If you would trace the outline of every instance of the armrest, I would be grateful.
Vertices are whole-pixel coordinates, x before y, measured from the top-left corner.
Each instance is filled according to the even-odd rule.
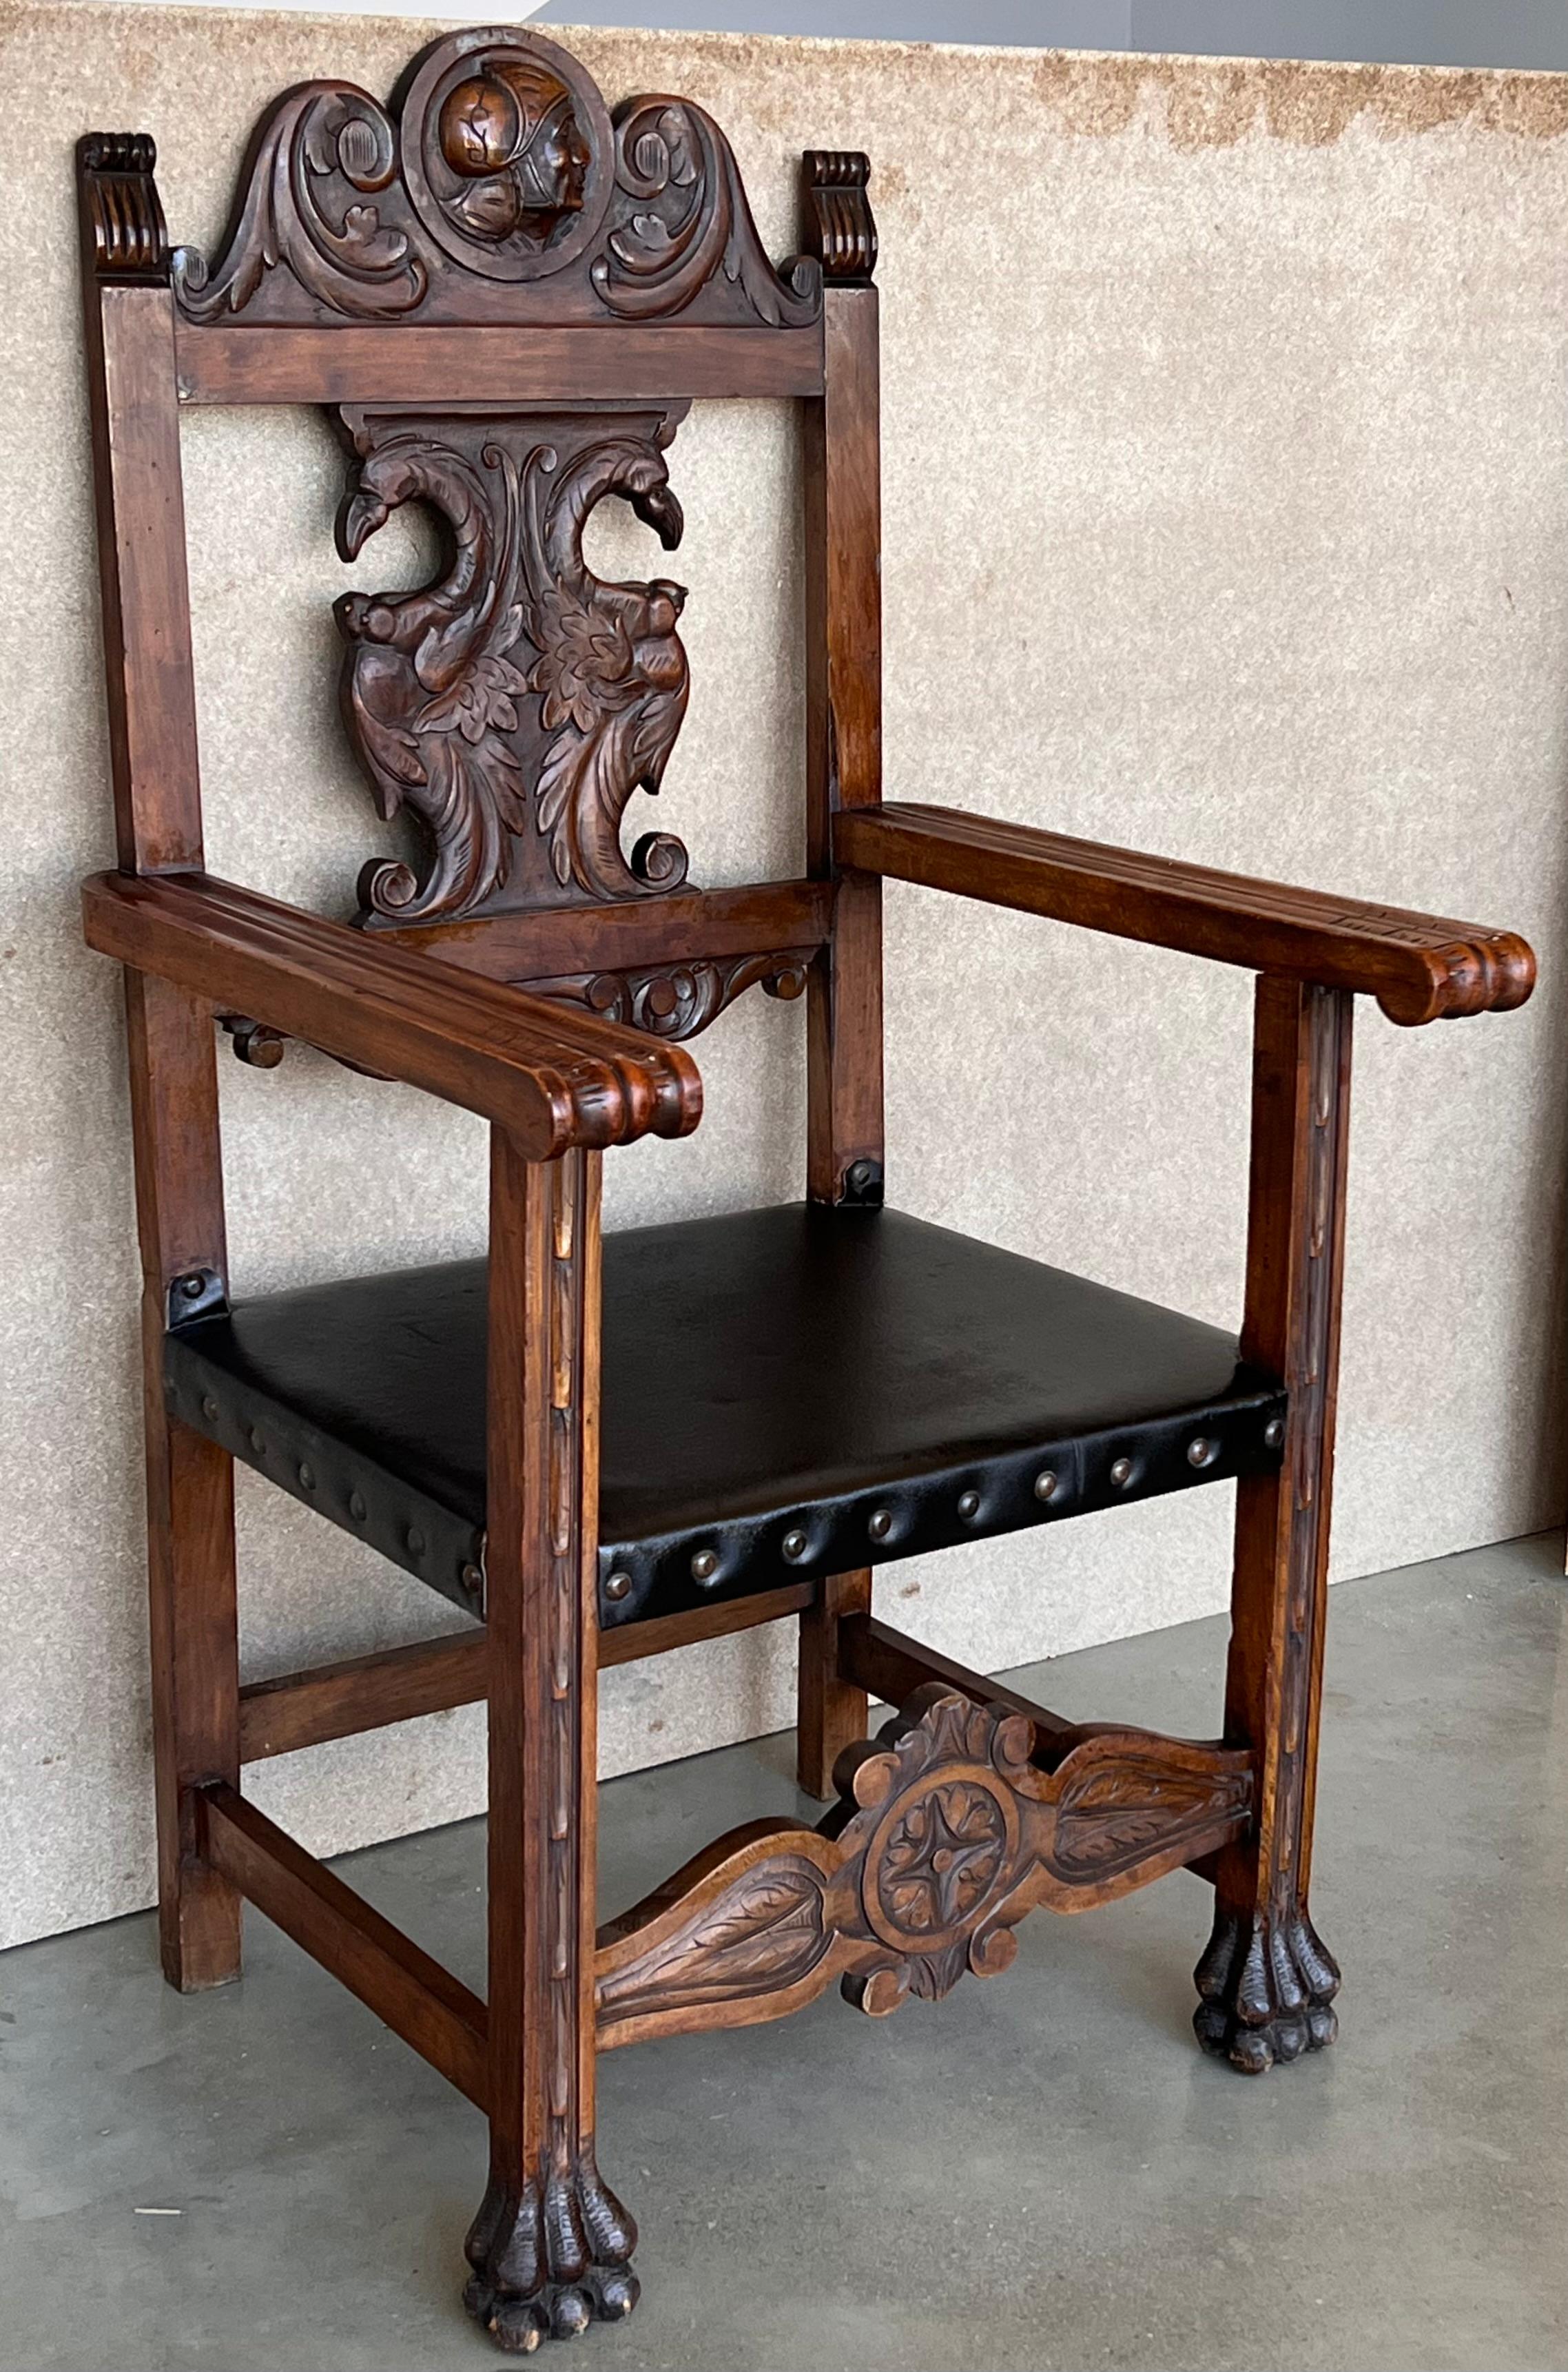
[[[110,872],[87,881],[83,893],[86,936],[93,948],[369,1070],[386,1074],[480,1114],[509,1131],[528,1159],[548,1159],[574,1145],[604,1146],[651,1134],[672,1137],[691,1133],[702,1115],[702,1081],[687,1051],[591,1014],[558,1006],[202,874],[148,877]]]
[[[834,818],[833,852],[840,864],[1229,963],[1374,995],[1389,1018],[1407,1026],[1521,1006],[1536,983],[1535,957],[1527,943],[1511,933],[1306,890],[934,807],[898,803],[842,811]]]

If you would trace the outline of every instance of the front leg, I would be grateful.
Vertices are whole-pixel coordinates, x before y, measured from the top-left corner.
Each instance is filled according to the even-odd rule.
[[[1283,1378],[1291,1398],[1282,1471],[1239,1482],[1225,1738],[1254,1752],[1258,1816],[1250,1831],[1218,1857],[1214,1931],[1194,1974],[1201,2000],[1194,2025],[1202,2046],[1254,2075],[1334,2041],[1339,1970],[1314,1930],[1307,1905],[1326,1604],[1350,1081],[1352,996],[1266,975],[1259,981],[1255,1034],[1248,1289],[1242,1355]]]
[[[467,2306],[505,2352],[531,2353],[545,2336],[575,2336],[593,2318],[620,2319],[636,2305],[635,2224],[597,2171],[594,2134],[597,1742],[597,1649],[594,1586],[597,1538],[600,1156],[573,1151],[552,1164],[528,1165],[500,1130],[493,1137],[489,1304],[488,1504],[490,2182],[468,2239]]]

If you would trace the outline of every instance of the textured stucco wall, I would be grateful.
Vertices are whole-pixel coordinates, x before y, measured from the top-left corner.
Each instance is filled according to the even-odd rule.
[[[884,246],[889,790],[1526,928],[1543,950],[1546,986],[1523,1017],[1402,1034],[1365,1011],[1355,1116],[1336,1571],[1354,1574],[1551,1522],[1561,1506],[1562,968],[1568,680],[1568,80],[1398,69],[1281,67],[598,31],[570,36],[609,91],[688,90],[729,128],[774,251],[787,248],[794,154],[807,143],[868,147]],[[118,982],[78,941],[75,880],[111,856],[75,280],[70,145],[89,122],[153,130],[174,236],[212,239],[252,119],[292,79],[345,74],[385,92],[423,31],[405,21],[76,6],[0,9],[7,191],[0,216],[0,698],[6,842],[0,892],[5,1551],[0,1575],[0,1941],[124,1910],[147,1899],[151,1862],[131,1196]],[[889,942],[890,1180],[903,1206],[1231,1322],[1240,1283],[1249,983],[1244,976],[895,889]],[[337,912],[381,834],[337,734],[331,599],[421,564],[390,529],[346,573],[329,541],[341,463],[324,425],[301,414],[204,415],[185,435],[203,746],[216,868]],[[794,430],[781,410],[700,407],[675,445],[695,697],[662,803],[709,884],[799,861],[800,682]],[[298,1052],[272,1076],[223,1064],[236,1278],[241,1290],[477,1248],[482,1238],[483,1152],[477,1124]],[[989,1667],[1210,1611],[1225,1591],[1229,1494],[1221,1489],[891,1570],[880,1596],[896,1620]],[[607,1162],[610,1223],[791,1195],[801,1175],[800,1013],[753,996],[699,1044],[710,1110],[692,1142],[639,1146]],[[309,1514],[240,1475],[246,1663],[258,1673],[439,1628],[444,1610]],[[482,1798],[481,1726],[465,1712],[267,1767],[255,1792],[319,1850],[459,1816]],[[788,1720],[792,1643],[782,1630],[609,1675],[605,1768],[679,1754]],[[599,552],[641,569],[653,547],[633,525],[599,529]]]

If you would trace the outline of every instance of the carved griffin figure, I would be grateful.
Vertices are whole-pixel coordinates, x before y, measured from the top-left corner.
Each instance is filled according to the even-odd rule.
[[[636,786],[656,793],[687,707],[690,670],[677,631],[685,588],[661,577],[648,584],[605,582],[587,567],[581,542],[588,514],[608,494],[621,495],[670,549],[680,541],[682,518],[659,444],[649,436],[613,427],[574,448],[522,421],[436,421],[368,415],[354,426],[363,465],[338,517],[339,551],[353,559],[393,509],[413,499],[432,506],[446,530],[447,567],[436,584],[407,595],[345,595],[334,612],[351,647],[342,685],[345,720],[384,818],[406,807],[425,825],[435,854],[424,880],[395,859],[367,867],[360,895],[371,913],[401,921],[459,917],[495,901],[527,851],[511,904],[578,897],[605,901],[671,889],[686,878],[686,850],[669,835],[648,835],[627,865],[619,843],[621,816]]]

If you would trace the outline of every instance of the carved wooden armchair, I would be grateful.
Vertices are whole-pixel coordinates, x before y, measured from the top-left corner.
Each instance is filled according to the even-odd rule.
[[[87,938],[125,965],[145,1311],[151,1603],[164,1971],[183,1990],[238,1974],[241,1896],[261,1906],[489,2115],[490,2182],[469,2240],[470,2309],[509,2350],[631,2311],[634,2225],[595,2160],[596,2054],[649,2036],[773,2019],[840,1982],[873,2016],[1007,1966],[1026,1912],[1090,1908],[1186,1864],[1214,1886],[1214,1935],[1197,1968],[1199,2040],[1251,2073],[1332,2041],[1338,1973],[1307,1912],[1332,1443],[1353,996],[1365,992],[1404,1025],[1519,1006],[1534,971],[1519,938],[880,797],[877,296],[864,156],[806,157],[803,259],[771,267],[723,134],[696,105],[657,96],[607,109],[576,60],[528,31],[446,37],[412,64],[392,112],[340,82],[289,91],[258,130],[221,261],[168,249],[147,137],[92,135],[78,152],[119,868],[86,886]],[[1258,978],[1247,1294],[1239,1338],[884,1207],[879,897],[892,877],[1249,968]],[[353,556],[398,505],[422,503],[446,528],[444,573],[423,591],[342,599],[343,715],[381,812],[417,819],[427,857],[368,866],[355,928],[301,913],[204,872],[179,455],[181,405],[325,404],[354,455],[337,532]],[[667,834],[621,854],[620,823],[633,787],[657,788],[688,696],[678,585],[600,582],[582,554],[587,514],[616,494],[674,546],[682,528],[665,455],[691,399],[797,398],[805,414],[809,736],[806,878],[702,892]],[[1225,1738],[1201,1743],[1062,1719],[904,1638],[872,1616],[872,1569],[901,1557],[1223,1479],[1239,1485]],[[225,1251],[214,1022],[250,1063],[275,1063],[287,1036],[480,1113],[493,1125],[490,1259],[231,1300]],[[628,1913],[595,1933],[595,1679],[599,1667],[787,1616],[799,1619],[799,1778],[833,1807],[818,1827],[766,1820],[723,1837]],[[489,2001],[479,2000],[244,1799],[245,1762],[482,1697],[490,1708]],[[702,1088],[685,1040],[751,984],[807,1002],[810,1115],[804,1203],[599,1238],[603,1148],[698,1125]],[[250,1687],[238,1680],[231,1481],[236,1458],[432,1586],[473,1621],[457,1636]],[[902,1708],[875,1742],[863,1738],[869,1692]]]

